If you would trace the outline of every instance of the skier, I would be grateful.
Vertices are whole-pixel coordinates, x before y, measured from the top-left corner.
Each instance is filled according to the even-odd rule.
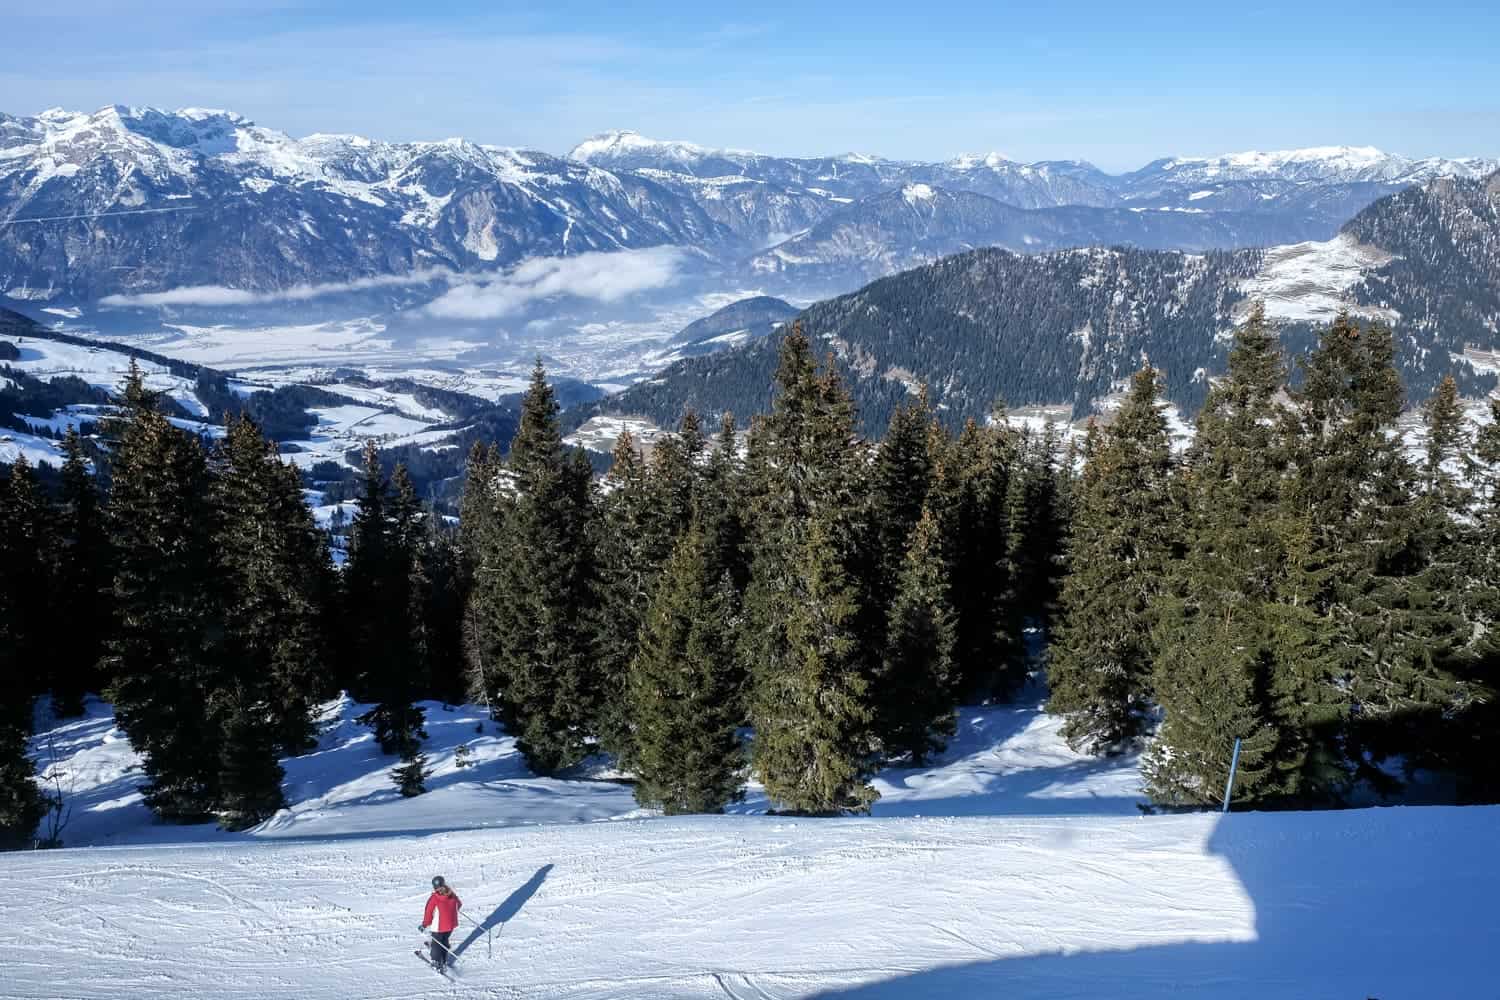
[[[431,962],[438,971],[443,971],[452,957],[449,945],[450,934],[456,929],[461,901],[446,883],[442,876],[434,876],[432,880],[433,891],[426,904],[420,930],[431,934]]]

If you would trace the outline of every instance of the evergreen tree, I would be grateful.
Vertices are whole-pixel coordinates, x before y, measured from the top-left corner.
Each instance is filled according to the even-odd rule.
[[[0,674],[16,707],[17,721],[26,733],[30,729],[32,699],[54,686],[52,647],[54,633],[50,567],[54,538],[52,512],[35,474],[23,454],[10,469],[8,477],[0,481],[0,563]]]
[[[82,714],[84,693],[101,689],[99,667],[111,618],[107,595],[110,582],[112,554],[97,483],[84,458],[81,440],[75,430],[70,430],[62,443],[66,457],[61,473],[54,582],[55,606],[67,612],[67,627],[56,630],[53,649],[53,711],[60,717]]]
[[[999,410],[988,427],[969,420],[942,460],[943,473],[929,499],[951,557],[951,594],[954,607],[956,635],[953,672],[956,692],[961,699],[981,699],[996,694],[1007,695],[1016,687],[1025,652],[1021,642],[1022,618],[1011,559],[1010,484],[1018,465],[1018,441]]]
[[[1471,585],[1466,593],[1467,615],[1477,636],[1469,660],[1468,680],[1473,694],[1471,703],[1457,720],[1451,754],[1458,764],[1461,802],[1500,802],[1500,400],[1489,401],[1489,418],[1474,437],[1473,458],[1475,499],[1470,550]]]
[[[415,754],[425,736],[423,711],[412,702],[425,678],[425,636],[421,623],[420,563],[417,557],[419,505],[403,466],[396,469],[394,492],[384,475],[374,443],[366,446],[364,483],[359,508],[351,529],[349,558],[345,570],[346,619],[353,623],[351,650],[359,667],[357,697],[376,704],[358,720],[371,726],[383,753],[400,755],[405,760]]]
[[[869,495],[871,531],[874,569],[867,596],[882,618],[891,607],[905,563],[910,540],[927,501],[936,463],[941,457],[942,441],[931,442],[932,417],[925,388],[914,402],[904,402],[896,408],[884,437],[876,448]],[[930,446],[938,444],[939,455],[933,455]],[[884,644],[877,638],[877,648]]]
[[[39,491],[23,455],[0,482],[0,558],[0,682],[6,686],[6,696],[0,700],[0,850],[31,846],[35,829],[46,810],[46,803],[35,782],[35,768],[27,753],[27,738],[32,726],[33,696],[43,680],[35,675],[34,657],[42,654],[45,637],[39,630],[43,622],[28,615],[36,613],[38,600],[45,607],[44,529]]]
[[[35,767],[27,752],[28,721],[24,725],[18,719],[21,713],[12,706],[24,699],[8,699],[7,709],[0,718],[0,851],[32,846],[37,826],[47,811],[47,802],[35,780]],[[29,715],[30,699],[23,700]]]
[[[303,499],[300,478],[294,467],[280,461],[275,447],[248,416],[232,419],[214,457],[213,499],[216,506],[221,567],[228,589],[226,625],[236,660],[235,671],[246,691],[235,700],[265,705],[272,749],[295,754],[314,745],[312,707],[327,683],[328,644],[324,629],[332,587],[332,569],[326,543]]]
[[[650,601],[641,632],[639,648],[629,668],[628,702],[635,732],[633,762],[637,775],[636,798],[644,805],[662,808],[668,814],[722,811],[725,804],[740,799],[745,767],[744,753],[736,733],[740,720],[732,671],[733,587],[727,573],[715,571],[712,545],[700,527],[695,526],[679,539]]]
[[[496,447],[475,442],[468,459],[460,508],[459,539],[468,585],[462,617],[462,638],[467,675],[466,684],[468,696],[491,707],[492,713],[498,714],[498,708],[490,699],[498,684],[499,634],[495,626],[503,598],[504,521],[514,502],[509,475],[504,469]]]
[[[1077,492],[1077,511],[1072,521],[1068,554],[1070,570],[1061,591],[1061,622],[1048,654],[1049,711],[1068,715],[1063,734],[1076,749],[1092,752],[1124,750],[1145,732],[1152,700],[1151,671],[1157,653],[1152,641],[1153,606],[1172,557],[1175,529],[1169,491],[1172,464],[1168,426],[1161,405],[1159,373],[1148,367],[1135,374],[1127,397],[1110,426],[1100,435],[1091,424],[1087,464]]]
[[[408,798],[423,794],[427,791],[425,783],[431,773],[425,753],[416,748],[419,744],[413,744],[402,751],[401,758],[402,763],[391,771],[391,777],[401,795]]]
[[[481,555],[482,564],[493,567],[497,577],[478,623],[480,647],[494,658],[488,694],[536,772],[550,775],[579,762],[591,749],[590,732],[599,718],[602,685],[594,658],[594,554],[592,550],[592,469],[580,452],[568,457],[562,443],[555,397],[539,361],[523,400],[520,423],[506,466],[515,495],[504,516],[495,552]]]
[[[1007,532],[1005,537],[1009,572],[1014,588],[1013,629],[1034,628],[1045,643],[1057,608],[1067,527],[1060,492],[1060,481],[1066,473],[1058,467],[1062,444],[1056,425],[1049,423],[1041,435],[1025,429],[1020,435],[1015,469],[1007,479],[1006,516]],[[1024,681],[1024,664],[1014,654],[1006,684],[1012,689]],[[1018,654],[1025,652],[1021,636],[1012,631]]]
[[[420,613],[426,638],[430,695],[450,704],[462,703],[466,694],[464,635],[465,605],[470,586],[470,572],[459,539],[459,533],[430,507],[424,515],[425,532],[418,553],[421,564],[420,578],[425,582]]]
[[[948,589],[948,573],[937,518],[924,507],[910,534],[885,630],[885,658],[876,698],[880,734],[884,749],[892,755],[904,755],[920,767],[931,753],[940,752],[955,732],[953,658],[956,630]]]
[[[1395,366],[1391,332],[1377,324],[1364,329],[1343,315],[1327,330],[1307,365],[1300,403],[1296,490],[1299,511],[1311,524],[1319,574],[1312,598],[1336,661],[1332,677],[1311,678],[1295,724],[1315,735],[1314,763],[1327,773],[1336,757],[1352,758],[1367,779],[1385,782],[1385,771],[1366,764],[1432,739],[1459,690],[1454,671],[1465,633],[1450,524],[1438,492],[1418,500],[1418,477],[1395,431],[1404,396]],[[1441,454],[1452,451],[1452,430],[1439,426],[1436,446]],[[1318,787],[1338,782],[1334,779],[1309,782]]]
[[[816,517],[798,547],[791,569],[797,590],[787,598],[784,659],[761,668],[755,678],[752,707],[755,729],[753,764],[771,800],[783,811],[810,814],[866,812],[879,794],[866,782],[872,770],[866,734],[871,720],[867,673],[859,659],[862,645],[857,633],[858,603],[855,586],[844,571],[839,550],[825,512]]]
[[[745,508],[744,466],[740,456],[733,415],[725,414],[711,452],[704,466],[702,478],[695,500],[694,520],[700,527],[709,550],[706,558],[728,584],[724,597],[733,605],[727,614],[737,623],[742,615],[744,596],[750,574],[747,519]],[[730,679],[729,690],[733,709],[742,725],[749,723],[748,680],[741,660],[731,644],[731,657],[725,668]]]
[[[108,515],[115,551],[112,592],[115,618],[108,646],[109,701],[113,701],[116,721],[142,759],[146,803],[166,819],[197,820],[208,817],[218,804],[223,700],[215,696],[226,687],[224,673],[235,657],[228,644],[207,464],[200,440],[170,425],[133,365],[124,389],[125,415],[111,429],[115,437]]]
[[[692,500],[691,467],[679,443],[668,437],[657,447],[652,463],[646,463],[632,435],[625,431],[616,442],[613,464],[606,478],[597,526],[594,612],[596,619],[593,631],[600,684],[597,731],[601,742],[627,768],[633,765],[633,730],[628,694],[630,665],[637,652],[639,635],[656,582],[676,540],[683,507],[689,514]]]
[[[854,410],[831,362],[820,372],[799,326],[783,339],[772,415],[752,425],[747,480],[752,559],[737,650],[752,687],[751,714],[756,733],[753,764],[774,800],[791,811],[822,812],[867,808],[875,793],[866,785],[871,717],[869,679],[876,671],[861,632],[861,593],[851,571],[863,527],[859,521],[862,453],[853,436]]]
[[[220,801],[217,809],[221,826],[229,830],[244,830],[270,817],[286,803],[281,788],[284,772],[277,759],[277,737],[280,730],[279,720],[272,706],[243,688],[238,688],[226,696],[228,703],[220,752]]]
[[[1209,804],[1221,797],[1236,737],[1244,741],[1235,789],[1236,801],[1273,801],[1296,791],[1306,755],[1302,729],[1277,718],[1271,701],[1273,681],[1295,665],[1277,656],[1294,643],[1275,640],[1281,618],[1276,609],[1285,566],[1283,536],[1290,532],[1279,516],[1287,461],[1280,400],[1285,374],[1275,335],[1258,305],[1236,333],[1227,377],[1215,386],[1198,418],[1198,429],[1181,485],[1184,555],[1171,567],[1166,593],[1156,606],[1154,689],[1165,714],[1162,728],[1142,763],[1148,791],[1155,801],[1170,804]],[[1304,670],[1321,668],[1322,659],[1313,656]]]

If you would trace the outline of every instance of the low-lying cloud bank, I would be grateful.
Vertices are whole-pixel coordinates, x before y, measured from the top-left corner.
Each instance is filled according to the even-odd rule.
[[[438,281],[449,281],[461,276],[447,268],[417,270],[403,275],[387,275],[362,278],[349,281],[299,285],[277,290],[259,292],[214,285],[185,286],[154,293],[120,294],[103,297],[99,303],[104,308],[117,308],[180,306],[241,306],[303,301],[325,296],[390,287],[412,286]]]
[[[450,287],[424,308],[435,317],[470,320],[497,319],[514,313],[535,301],[566,295],[610,303],[634,294],[666,286],[676,280],[685,252],[673,246],[614,252],[591,252],[569,257],[532,258],[507,271],[485,275],[457,272],[447,268],[424,269],[401,275],[386,275],[260,292],[215,285],[186,286],[160,292],[110,295],[99,300],[103,308],[210,307],[247,306],[305,301],[330,295],[441,282]]]
[[[571,257],[534,258],[492,279],[458,284],[426,306],[427,313],[442,318],[475,320],[500,318],[515,313],[531,302],[566,295],[610,303],[637,293],[666,286],[676,279],[684,253],[674,246],[616,252],[590,252]]]

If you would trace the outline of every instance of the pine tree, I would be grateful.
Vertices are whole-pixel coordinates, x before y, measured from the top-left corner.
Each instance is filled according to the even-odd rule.
[[[280,787],[285,774],[277,759],[277,738],[280,726],[272,707],[242,687],[228,694],[223,737],[220,749],[220,797],[217,809],[221,826],[229,830],[243,830],[258,824],[271,816],[286,804]]]
[[[1460,778],[1460,802],[1500,802],[1500,400],[1489,401],[1489,418],[1474,435],[1473,458],[1475,499],[1469,557],[1470,585],[1465,594],[1466,614],[1476,634],[1468,665],[1468,677],[1473,699],[1457,720],[1451,755],[1457,761]]]
[[[700,526],[694,526],[679,539],[650,601],[641,632],[639,647],[629,669],[628,704],[635,731],[633,762],[638,779],[634,794],[643,805],[662,808],[667,814],[717,812],[741,797],[746,760],[736,732],[740,719],[732,670],[733,586],[727,574],[713,565],[713,547]]]
[[[744,596],[750,574],[745,503],[744,464],[740,457],[735,422],[732,414],[725,414],[712,450],[704,466],[702,478],[695,501],[694,521],[700,526],[709,550],[707,559],[728,584],[724,598],[732,604],[727,614],[737,624],[743,612]],[[748,679],[737,651],[731,642],[731,657],[724,667],[730,680],[729,687],[732,708],[741,724],[749,724]]]
[[[427,791],[425,783],[431,773],[425,754],[413,746],[403,751],[401,757],[402,763],[391,771],[391,777],[401,796],[409,798],[423,794]]]
[[[1179,488],[1185,555],[1171,566],[1165,596],[1156,603],[1154,690],[1165,715],[1162,728],[1143,760],[1143,772],[1152,800],[1172,805],[1214,803],[1222,794],[1236,738],[1244,740],[1235,789],[1236,801],[1274,801],[1295,792],[1307,756],[1300,727],[1275,717],[1271,696],[1273,680],[1286,677],[1289,665],[1276,654],[1296,645],[1287,638],[1275,642],[1285,553],[1281,506],[1287,460],[1280,393],[1284,383],[1284,367],[1275,335],[1258,304],[1235,335],[1227,377],[1213,388],[1198,419],[1198,430]]]
[[[1059,467],[1061,440],[1055,425],[1049,423],[1041,435],[1027,430],[1020,433],[1015,469],[1007,479],[1006,514],[1006,551],[1014,592],[1013,657],[1002,685],[1011,690],[1024,681],[1025,663],[1019,658],[1026,652],[1019,630],[1034,628],[1045,644],[1057,609],[1067,526],[1059,488],[1064,473]]]
[[[817,515],[798,547],[791,569],[798,590],[788,596],[784,659],[772,666],[763,666],[757,674],[751,703],[754,721],[753,765],[771,799],[782,811],[810,814],[866,812],[879,794],[866,782],[872,770],[866,734],[871,719],[867,674],[860,660],[861,644],[857,633],[858,607],[856,588],[843,569],[840,552],[828,523],[830,514]]]
[[[751,715],[756,732],[754,764],[773,799],[792,811],[825,812],[867,808],[875,793],[865,784],[871,735],[869,678],[876,672],[860,629],[862,607],[857,578],[850,571],[863,530],[855,515],[860,509],[862,451],[854,437],[854,409],[831,361],[820,372],[801,327],[796,327],[783,339],[772,415],[752,425],[746,482],[751,531],[751,575],[745,593],[737,653],[752,686]]]
[[[23,454],[10,469],[8,477],[0,481],[0,573],[0,673],[17,708],[18,723],[29,732],[32,698],[54,687],[51,646],[55,632],[50,567],[54,535],[51,510],[35,474]]]
[[[266,440],[253,420],[244,415],[231,421],[214,457],[213,497],[217,512],[220,561],[228,592],[226,623],[236,660],[235,672],[247,692],[238,698],[266,705],[265,725],[272,731],[272,749],[295,754],[314,745],[312,706],[327,683],[328,641],[324,631],[332,586],[328,548],[302,498],[300,478],[294,467],[280,461],[274,444]]]
[[[404,466],[398,466],[390,483],[386,480],[373,442],[365,451],[365,474],[360,509],[353,522],[349,560],[345,570],[346,616],[355,623],[353,651],[361,667],[359,696],[376,704],[358,720],[371,726],[383,753],[400,755],[405,761],[415,754],[425,736],[423,711],[412,702],[426,678],[426,639],[421,616],[424,583],[417,548],[420,539],[419,504]]]
[[[1337,755],[1353,759],[1365,777],[1378,784],[1386,780],[1385,772],[1366,763],[1429,741],[1459,691],[1454,662],[1465,634],[1447,518],[1438,493],[1419,500],[1419,473],[1410,462],[1395,431],[1404,401],[1390,331],[1376,324],[1364,329],[1343,315],[1327,330],[1307,365],[1300,403],[1296,488],[1299,511],[1311,522],[1319,576],[1312,600],[1336,662],[1331,677],[1309,679],[1307,695],[1293,722],[1316,735],[1314,760],[1325,773]],[[1451,450],[1453,430],[1439,426],[1436,445],[1441,453]],[[1338,783],[1337,774],[1308,782],[1320,787]]]
[[[35,780],[35,767],[27,752],[28,721],[23,725],[17,720],[21,713],[8,705],[8,709],[0,719],[0,851],[32,846],[36,829],[47,810],[47,803]],[[30,700],[25,698],[25,706],[29,715]],[[12,704],[23,700],[11,698]]]
[[[956,630],[948,589],[948,570],[936,517],[925,506],[910,533],[885,631],[884,663],[876,695],[878,727],[884,749],[892,755],[905,756],[920,767],[931,753],[941,752],[955,731],[953,660]]]
[[[479,555],[482,564],[496,572],[491,601],[482,609],[478,645],[494,658],[488,695],[536,772],[551,775],[580,761],[592,748],[591,733],[599,718],[602,684],[594,657],[594,579],[592,470],[586,457],[577,452],[568,457],[561,440],[556,399],[539,361],[523,401],[520,423],[506,466],[514,490],[493,552]]]
[[[215,696],[226,687],[224,673],[234,654],[227,646],[222,583],[215,540],[216,528],[205,453],[198,439],[170,425],[133,366],[124,389],[125,415],[109,429],[115,437],[108,515],[115,551],[112,591],[115,617],[108,646],[109,701],[113,701],[116,721],[143,760],[145,802],[166,819],[197,820],[210,816],[218,803],[222,699]]]
[[[468,459],[460,507],[459,542],[468,583],[461,626],[469,697],[490,707],[494,715],[499,710],[490,700],[498,684],[499,634],[496,624],[501,615],[503,596],[504,521],[514,502],[507,475],[495,446],[475,442]]]
[[[627,431],[619,436],[613,452],[613,464],[605,480],[598,527],[593,636],[601,686],[597,730],[602,745],[616,756],[623,767],[633,766],[633,725],[628,700],[629,666],[636,654],[639,634],[655,581],[675,538],[658,506],[659,491],[632,435]]]
[[[465,602],[471,586],[469,571],[459,540],[459,532],[429,507],[424,514],[424,534],[417,554],[421,564],[420,580],[424,581],[422,606],[419,610],[427,646],[428,694],[446,703],[455,704],[464,701],[466,690],[464,638]]]
[[[937,481],[928,503],[938,517],[945,550],[951,554],[951,592],[955,615],[954,684],[960,699],[980,699],[1013,691],[1025,653],[1021,641],[1022,618],[1011,561],[1010,481],[1017,474],[1018,443],[1000,411],[988,427],[969,420],[942,460],[943,474]]]
[[[39,493],[31,471],[22,455],[0,483],[0,559],[0,684],[5,684],[6,696],[0,700],[0,851],[30,846],[37,825],[46,811],[45,801],[35,782],[35,768],[27,753],[27,740],[32,724],[33,698],[43,679],[34,675],[33,657],[41,654],[45,637],[38,629],[44,623],[28,616],[36,612],[39,599],[45,608],[44,528]]]
[[[55,605],[67,612],[67,627],[56,631],[53,655],[53,711],[60,717],[82,714],[84,693],[100,690],[99,662],[104,654],[104,642],[109,629],[110,611],[107,596],[111,572],[111,550],[97,483],[84,458],[82,443],[76,431],[70,430],[62,443],[66,457],[61,473],[54,579]]]
[[[935,463],[941,458],[942,441],[933,442],[930,428],[932,416],[925,388],[914,402],[904,402],[898,406],[875,453],[869,496],[874,571],[867,596],[883,618],[891,607],[906,560],[907,549],[931,489]],[[940,453],[935,456],[930,446],[936,443]]]
[[[1063,733],[1073,747],[1090,753],[1127,749],[1145,732],[1152,702],[1151,671],[1157,653],[1152,641],[1153,609],[1173,553],[1175,529],[1169,491],[1172,464],[1168,426],[1161,408],[1160,374],[1148,367],[1135,374],[1128,396],[1108,429],[1098,434],[1091,425],[1087,464],[1077,492],[1077,512],[1072,520],[1068,556],[1070,570],[1061,591],[1061,620],[1048,657],[1049,711],[1068,715]]]

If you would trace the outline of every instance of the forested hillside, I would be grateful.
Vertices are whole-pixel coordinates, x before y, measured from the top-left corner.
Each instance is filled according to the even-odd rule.
[[[925,383],[938,410],[953,423],[987,414],[995,402],[1069,404],[1077,417],[1089,413],[1098,399],[1115,392],[1144,360],[1162,371],[1166,397],[1190,413],[1204,402],[1211,377],[1224,371],[1228,332],[1249,307],[1247,287],[1271,287],[1289,307],[1281,324],[1288,353],[1298,356],[1316,344],[1317,328],[1299,302],[1306,296],[1381,318],[1393,327],[1395,359],[1414,401],[1424,400],[1449,373],[1465,395],[1480,395],[1495,387],[1495,377],[1462,357],[1465,347],[1500,348],[1500,174],[1487,180],[1439,180],[1378,201],[1349,223],[1340,239],[1354,243],[1310,244],[1347,256],[1346,246],[1363,246],[1384,263],[1360,264],[1350,288],[1341,275],[1312,269],[1266,275],[1266,253],[1252,250],[1190,254],[1121,248],[1074,250],[1023,256],[996,249],[975,250],[879,280],[854,293],[814,304],[799,319],[819,351],[831,352],[859,405],[863,428],[874,433],[883,428],[898,401]],[[644,416],[669,427],[690,407],[706,414],[759,412],[767,406],[775,339],[705,358],[688,359],[586,411]]]

